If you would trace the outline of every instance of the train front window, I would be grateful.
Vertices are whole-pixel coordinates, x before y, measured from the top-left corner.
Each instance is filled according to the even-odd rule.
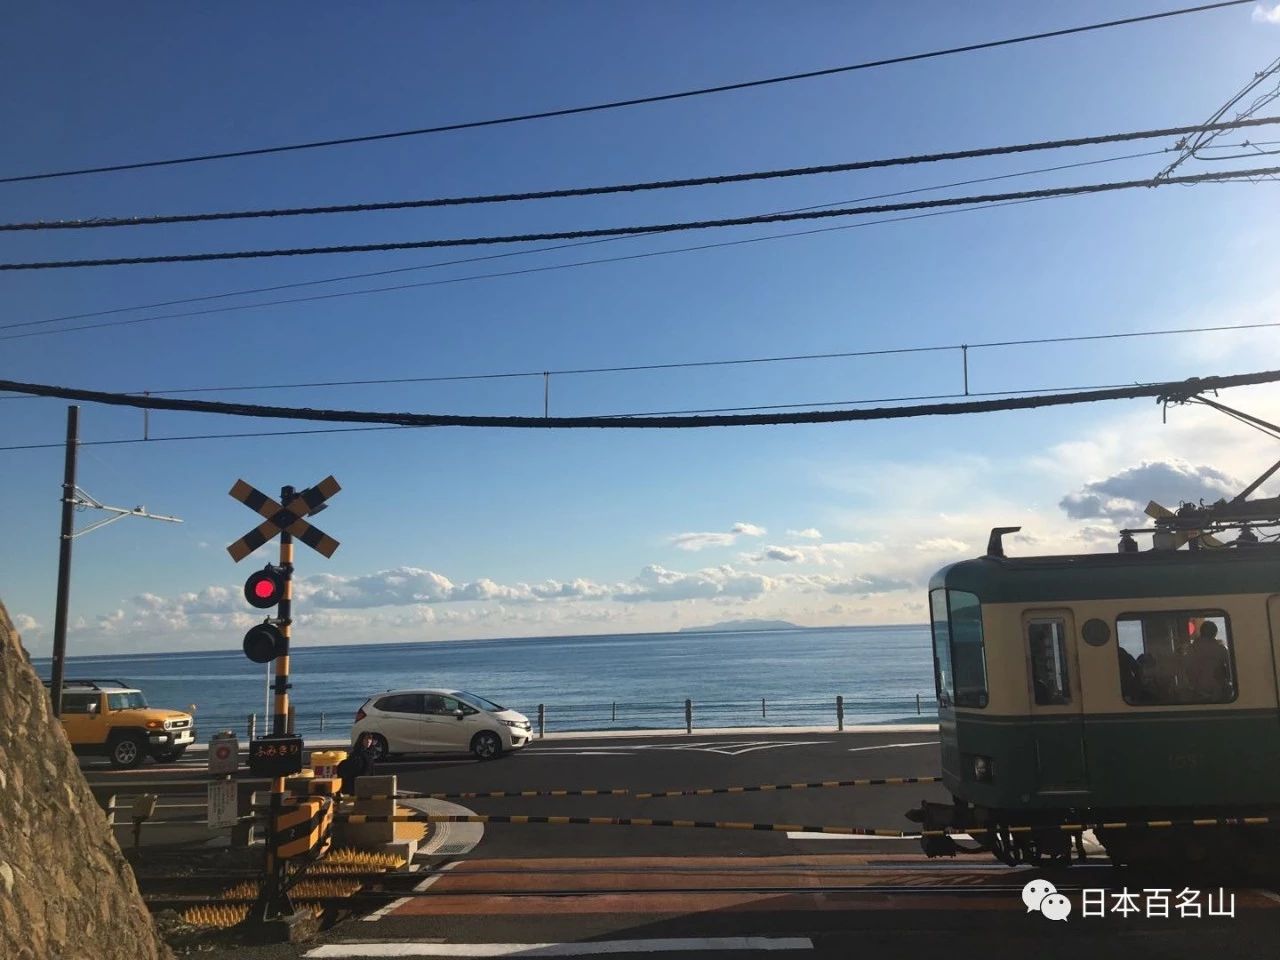
[[[1121,688],[1125,701],[1132,705],[1165,705],[1199,703],[1225,703],[1235,700],[1237,689],[1233,647],[1228,617],[1220,610],[1166,611],[1124,614],[1117,618],[1116,631]]]
[[[948,601],[951,641],[951,659],[954,672],[955,690],[954,701],[957,706],[984,708],[988,702],[988,694],[981,606],[978,597],[966,592],[949,590]]]
[[[951,706],[955,690],[951,659],[950,633],[945,590],[939,589],[931,592],[930,600],[935,672],[935,687],[939,705],[943,707]]]
[[[1071,703],[1070,688],[1066,656],[1065,625],[1062,619],[1041,619],[1030,621],[1027,626],[1027,634],[1031,666],[1035,705],[1065,705]]]

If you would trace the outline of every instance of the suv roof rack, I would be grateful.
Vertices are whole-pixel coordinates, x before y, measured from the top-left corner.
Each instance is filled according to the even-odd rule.
[[[103,679],[99,680],[87,679],[78,679],[65,678],[63,682],[63,690],[73,687],[78,687],[101,691],[116,690],[135,690],[134,686],[117,679]],[[49,688],[52,684],[52,680],[44,680],[43,685]]]

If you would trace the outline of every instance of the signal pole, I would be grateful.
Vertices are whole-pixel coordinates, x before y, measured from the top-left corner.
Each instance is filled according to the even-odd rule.
[[[274,670],[274,702],[272,734],[278,737],[287,734],[289,675],[289,642],[291,634],[291,605],[294,550],[292,535],[283,529],[280,534],[279,566],[283,576],[283,587],[278,605],[276,624],[280,638],[276,651]],[[285,883],[285,863],[278,855],[278,839],[275,825],[282,810],[287,778],[281,775],[274,778],[270,805],[271,819],[267,842],[267,855],[265,883],[259,906],[263,913],[262,919],[269,920],[294,913]],[[281,504],[288,504],[296,493],[292,486],[286,485],[281,488]]]

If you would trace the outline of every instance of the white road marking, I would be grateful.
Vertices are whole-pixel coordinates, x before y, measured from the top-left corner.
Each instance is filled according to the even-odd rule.
[[[925,741],[923,742],[897,743],[849,748],[847,752],[854,752],[919,746],[934,745],[938,745],[939,741]]]
[[[415,886],[414,892],[422,892],[429,888],[441,878],[443,874],[457,866],[460,861],[454,861],[443,866]],[[362,918],[365,921],[377,921],[405,903],[410,901],[413,897],[403,897],[391,902]]]
[[[832,741],[784,741],[713,741],[689,743],[650,743],[613,745],[607,748],[594,750],[577,747],[539,747],[532,755],[570,755],[577,756],[600,755],[614,755],[631,756],[640,751],[686,751],[710,753],[732,756],[763,750],[826,744]]]
[[[719,938],[697,938],[597,941],[554,943],[485,943],[459,944],[420,942],[386,943],[338,943],[321,946],[308,951],[304,956],[315,959],[421,957],[574,957],[610,954],[709,951],[764,951],[813,950],[813,942],[807,937],[723,937]]]

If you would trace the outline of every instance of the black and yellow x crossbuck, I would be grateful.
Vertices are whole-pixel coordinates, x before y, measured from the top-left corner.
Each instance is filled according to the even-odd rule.
[[[238,562],[282,532],[287,532],[329,559],[339,546],[339,542],[314,526],[304,518],[315,512],[331,497],[342,488],[331,474],[318,484],[299,493],[283,505],[262,493],[243,480],[237,480],[229,492],[232,497],[266,518],[263,523],[226,548],[233,560]]]

